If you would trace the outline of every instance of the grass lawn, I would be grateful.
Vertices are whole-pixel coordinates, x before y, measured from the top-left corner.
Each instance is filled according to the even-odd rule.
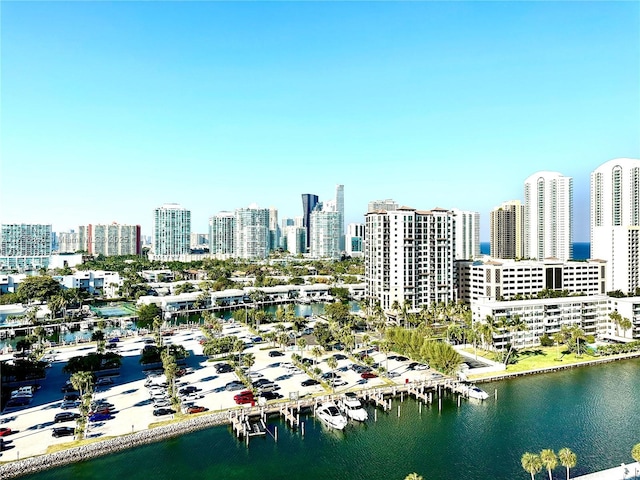
[[[469,379],[476,379],[532,370],[542,369],[581,363],[591,361],[600,357],[594,357],[583,353],[579,358],[574,353],[570,353],[562,347],[559,350],[555,347],[535,347],[523,349],[518,352],[517,363],[508,365],[506,370],[501,372],[495,372],[477,375],[470,375]],[[485,357],[493,360],[493,353],[478,349],[478,356]],[[473,354],[474,349],[467,349],[466,351]]]

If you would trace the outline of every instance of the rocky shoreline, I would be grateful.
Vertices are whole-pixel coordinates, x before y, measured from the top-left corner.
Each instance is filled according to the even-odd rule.
[[[45,470],[87,460],[147,444],[153,443],[212,427],[230,423],[230,418],[228,412],[224,412],[206,415],[169,425],[154,428],[127,435],[72,448],[51,454],[47,454],[8,463],[0,466],[0,478],[4,480],[15,478]]]

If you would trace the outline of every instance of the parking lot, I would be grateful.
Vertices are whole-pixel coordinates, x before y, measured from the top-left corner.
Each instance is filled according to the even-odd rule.
[[[247,373],[251,380],[272,383],[274,387],[267,387],[283,399],[299,398],[320,394],[337,393],[430,378],[438,374],[429,370],[408,369],[412,361],[390,354],[388,361],[383,354],[370,349],[365,353],[372,357],[373,362],[385,367],[393,378],[362,378],[362,374],[355,370],[354,362],[342,352],[327,352],[316,360],[308,349],[302,352],[297,348],[285,350],[280,356],[269,356],[276,349],[264,342],[250,345],[243,353],[254,353],[255,363]],[[49,445],[67,443],[72,437],[52,437],[53,428],[65,426],[74,427],[76,422],[53,423],[55,415],[65,411],[77,412],[77,409],[62,410],[63,395],[61,388],[69,377],[61,371],[69,358],[95,351],[95,344],[81,344],[77,346],[58,348],[48,355],[53,356],[46,380],[40,382],[42,386],[34,395],[29,406],[0,414],[0,427],[11,428],[12,434],[3,437],[5,445],[0,461],[9,461],[45,453]],[[119,342],[117,351],[123,356],[120,374],[111,378],[114,383],[95,387],[94,400],[113,404],[111,411],[113,418],[89,423],[88,437],[96,438],[120,435],[146,429],[153,423],[172,418],[171,414],[154,417],[154,407],[149,388],[145,385],[147,374],[139,363],[140,354],[145,338],[132,336]],[[199,329],[177,331],[175,335],[165,338],[165,342],[183,345],[189,353],[185,367],[187,372],[177,380],[177,389],[188,387],[193,391],[184,402],[212,411],[243,407],[236,404],[234,397],[247,387],[240,386],[230,391],[226,386],[239,378],[233,371],[218,373],[215,366],[223,362],[210,361],[203,354],[198,340],[201,336]],[[304,386],[303,382],[310,380],[309,375],[294,367],[291,357],[293,353],[302,354],[312,368],[319,367],[324,374],[331,371],[326,360],[334,354],[337,359],[336,378],[323,380],[327,387],[320,384]],[[248,339],[254,336],[245,326],[225,324],[222,335],[230,334]],[[365,365],[357,361],[356,365]]]

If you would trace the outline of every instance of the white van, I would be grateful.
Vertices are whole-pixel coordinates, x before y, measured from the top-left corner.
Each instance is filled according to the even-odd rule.
[[[23,386],[11,392],[11,398],[22,397],[32,397],[34,392],[34,388],[30,386]]]

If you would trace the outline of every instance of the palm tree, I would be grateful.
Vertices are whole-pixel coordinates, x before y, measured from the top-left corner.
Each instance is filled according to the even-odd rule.
[[[76,373],[72,374],[70,380],[74,388],[79,391],[81,399],[85,393],[88,393],[93,385],[93,376],[92,372],[86,371],[81,371]]]
[[[514,315],[507,324],[507,328],[509,332],[509,349],[505,357],[504,362],[505,366],[508,364],[509,358],[514,349],[513,346],[513,336],[515,332],[525,331],[529,329],[525,321],[518,315]]]
[[[318,364],[317,363],[318,358],[323,354],[323,350],[319,345],[318,347],[317,345],[312,348],[311,353],[315,359],[315,361],[314,365]]]
[[[528,452],[525,452],[521,458],[521,464],[524,470],[530,473],[532,480],[534,479],[535,474],[539,472],[542,468],[542,462],[540,456],[536,454]]]
[[[302,354],[302,352],[305,348],[307,344],[306,339],[302,338],[299,338],[296,343],[300,350],[301,356]]]
[[[555,469],[558,463],[558,458],[554,451],[550,449],[543,449],[540,454],[540,458],[544,467],[548,470],[549,480],[552,480],[552,470]]]
[[[553,334],[552,339],[556,345],[557,351],[557,358],[559,359],[560,357],[559,346],[563,341],[563,337],[562,333],[558,332],[557,332]]]
[[[561,449],[558,453],[558,455],[560,462],[566,469],[567,476],[567,480],[569,480],[570,476],[570,469],[576,466],[577,462],[577,458],[576,454],[571,451],[570,449],[565,447]]]

